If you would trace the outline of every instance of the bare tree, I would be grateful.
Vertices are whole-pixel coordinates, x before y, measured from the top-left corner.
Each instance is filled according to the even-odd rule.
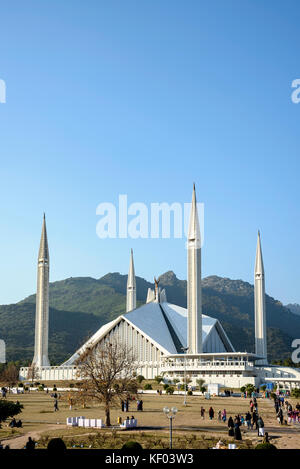
[[[91,398],[90,398],[88,393],[89,389],[89,385],[88,380],[83,380],[81,381],[76,383],[76,390],[73,390],[69,392],[70,393],[64,395],[63,399],[68,403],[69,407],[80,405],[84,410],[86,407],[86,405]]]
[[[1,375],[1,381],[2,381],[10,388],[14,386],[18,383],[19,376],[19,372],[17,368],[14,364],[15,363],[11,363],[7,365],[7,366],[4,370]]]
[[[38,371],[38,369],[34,363],[32,363],[32,364],[28,369],[27,378],[29,381],[30,379],[33,384],[33,381],[39,378]]]
[[[80,356],[77,361],[77,365],[79,365],[79,370],[80,376],[84,383],[86,395],[90,400],[95,400],[104,404],[106,421],[106,425],[110,427],[110,410],[112,406],[129,397],[129,394],[137,394],[138,384],[136,379],[133,375],[136,370],[135,357],[131,349],[124,344],[120,343],[115,340],[109,342],[105,342],[93,348],[87,348]]]

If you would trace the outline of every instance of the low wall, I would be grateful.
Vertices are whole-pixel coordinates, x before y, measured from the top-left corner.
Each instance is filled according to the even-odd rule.
[[[55,381],[74,380],[79,380],[78,371],[78,367],[74,366],[68,366],[64,367],[62,366],[60,367],[42,367],[36,370],[35,373],[34,381]],[[30,374],[29,376],[30,371],[30,367],[21,367],[19,373],[19,377],[21,381],[27,380],[31,381]]]

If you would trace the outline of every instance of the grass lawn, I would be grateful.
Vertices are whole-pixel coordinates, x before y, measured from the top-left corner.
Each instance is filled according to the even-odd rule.
[[[23,420],[23,427],[11,436],[11,429],[4,426],[0,432],[0,439],[35,432],[37,437],[40,441],[39,447],[45,446],[50,436],[59,435],[64,439],[69,447],[76,445],[95,448],[120,448],[125,440],[132,439],[137,440],[146,448],[168,448],[168,428],[169,422],[162,410],[164,406],[177,407],[178,412],[174,421],[174,447],[181,448],[201,448],[212,447],[218,439],[233,441],[228,437],[227,424],[217,420],[218,411],[225,408],[228,416],[234,416],[238,413],[244,415],[249,408],[249,399],[229,397],[214,397],[208,400],[201,396],[188,396],[186,408],[183,404],[183,395],[172,395],[140,394],[139,398],[143,398],[144,406],[144,412],[136,412],[136,401],[130,401],[130,410],[126,413],[122,413],[120,408],[111,408],[111,424],[116,426],[119,415],[123,418],[134,415],[141,430],[127,431],[106,429],[100,430],[66,427],[66,418],[70,416],[78,416],[82,415],[88,418],[104,418],[104,411],[103,406],[95,403],[84,409],[80,406],[74,407],[70,412],[66,394],[61,393],[58,412],[54,412],[53,398],[43,391],[25,394],[15,395],[8,395],[8,399],[15,401],[19,400],[24,406],[23,413],[16,417]],[[272,402],[264,399],[258,399],[258,409],[264,420],[266,429],[272,436],[279,426],[276,420]],[[243,438],[242,447],[249,447],[261,440],[255,431],[249,432],[243,427]],[[215,418],[211,421],[208,417],[208,410],[211,405],[215,411]],[[205,420],[200,419],[200,409],[202,405],[206,411]]]

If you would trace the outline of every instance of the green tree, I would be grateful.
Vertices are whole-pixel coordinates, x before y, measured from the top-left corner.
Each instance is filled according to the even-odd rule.
[[[246,383],[245,390],[246,390],[248,394],[250,394],[255,391],[255,388],[253,384],[248,383],[247,385]]]
[[[204,379],[197,379],[196,382],[198,384],[200,392],[204,392],[202,390],[203,388],[206,389],[205,385],[204,387],[205,381]]]
[[[157,376],[154,378],[157,383],[158,384],[159,384],[163,381],[163,377],[161,376]]]
[[[7,418],[16,416],[17,415],[22,412],[23,406],[23,405],[18,402],[16,403],[2,399],[0,399],[0,428],[1,426],[1,422],[5,421]]]
[[[136,378],[137,382],[140,384],[145,380],[144,376],[140,375],[139,374]]]

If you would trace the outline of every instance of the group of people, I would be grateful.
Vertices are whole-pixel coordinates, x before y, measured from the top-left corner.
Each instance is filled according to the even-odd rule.
[[[274,400],[274,406],[278,423],[282,424],[300,423],[300,403],[298,402],[294,408],[291,403],[282,396],[275,395]],[[288,419],[285,419],[285,414]]]
[[[9,427],[12,428],[22,428],[23,425],[21,420],[16,421],[16,420],[14,417],[9,424]]]
[[[234,419],[230,416],[228,420],[228,435],[234,437],[236,441],[237,440],[242,440],[242,436],[241,434],[240,427],[242,424],[241,419],[239,415],[236,415]]]
[[[226,408],[223,411],[219,410],[218,415],[218,420],[222,420],[225,422],[227,418]],[[208,415],[210,420],[213,420],[215,413],[214,409],[211,406],[208,411]],[[203,420],[205,419],[205,410],[201,405],[200,411],[200,415]]]
[[[296,423],[296,422],[300,423],[300,406],[299,402],[296,404],[295,409],[287,400],[286,402],[286,408],[288,419],[288,423]]]
[[[121,400],[121,408],[122,412],[128,412],[129,410],[129,400],[128,398],[125,400]]]
[[[229,436],[233,436],[237,440],[242,440],[241,429],[242,426],[246,426],[248,430],[257,430],[259,436],[265,436],[264,426],[264,422],[262,418],[258,413],[258,404],[255,395],[250,400],[249,405],[249,409],[245,415],[238,414],[234,418],[230,416],[228,420],[228,432]],[[226,409],[218,410],[218,420],[225,423],[227,420],[227,413]],[[214,419],[215,413],[213,407],[209,407],[208,414],[210,420]],[[205,411],[204,407],[200,407],[200,415],[203,420],[205,419]],[[268,441],[268,433],[266,437]],[[300,403],[299,405],[299,412],[300,410]]]

